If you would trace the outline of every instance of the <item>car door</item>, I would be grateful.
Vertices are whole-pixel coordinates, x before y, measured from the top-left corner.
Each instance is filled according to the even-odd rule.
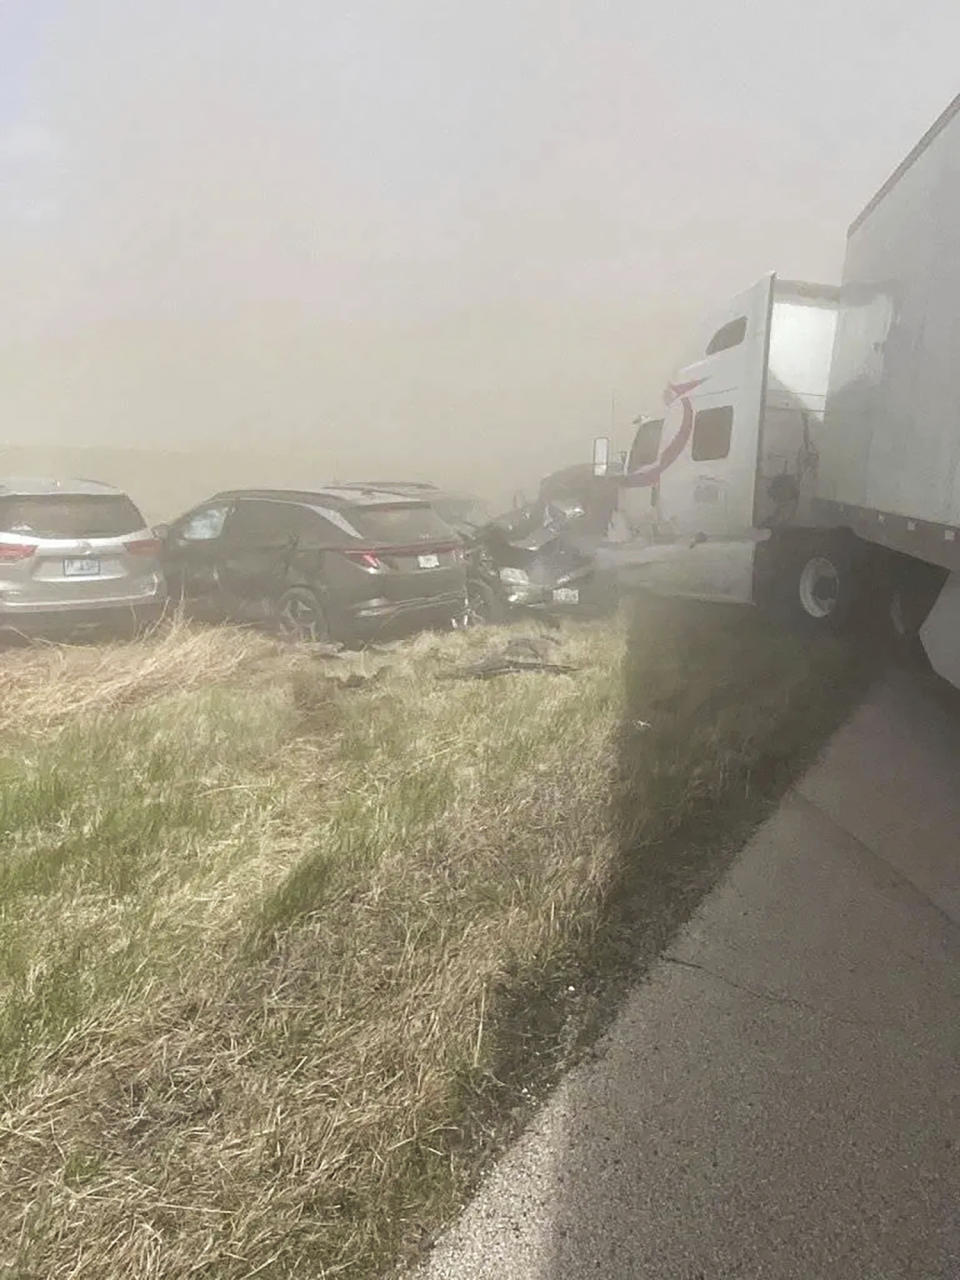
[[[164,569],[172,600],[202,602],[215,607],[220,603],[221,591],[218,568],[219,551],[225,523],[232,508],[232,502],[212,500],[193,510],[172,525],[165,541]]]
[[[302,509],[295,503],[256,498],[239,498],[226,521],[219,556],[219,574],[222,587],[237,617],[252,622],[263,621],[269,617],[273,604],[287,587],[289,570],[297,551]]]

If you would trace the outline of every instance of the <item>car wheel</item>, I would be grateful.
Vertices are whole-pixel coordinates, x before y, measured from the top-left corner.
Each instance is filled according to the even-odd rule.
[[[490,625],[504,621],[505,611],[502,603],[492,585],[478,579],[469,579],[467,585],[467,602],[465,622],[467,626]]]
[[[310,588],[298,587],[287,590],[277,604],[277,620],[280,632],[288,640],[300,642],[322,642],[330,639],[329,626],[319,598]]]

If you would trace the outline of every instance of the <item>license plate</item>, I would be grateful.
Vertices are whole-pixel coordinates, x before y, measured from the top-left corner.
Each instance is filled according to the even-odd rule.
[[[423,569],[434,569],[440,566],[439,554],[420,554],[418,558],[419,567]]]
[[[553,600],[557,603],[570,603],[574,604],[579,602],[579,589],[559,588],[553,591]]]
[[[101,572],[101,561],[97,558],[70,558],[64,560],[63,565],[64,576],[83,577],[98,576]]]

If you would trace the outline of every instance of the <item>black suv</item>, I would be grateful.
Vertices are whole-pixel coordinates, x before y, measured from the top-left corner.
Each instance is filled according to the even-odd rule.
[[[465,565],[460,539],[425,500],[371,489],[331,487],[316,491],[246,490],[220,493],[179,518],[165,533],[164,566],[171,598],[200,606],[196,611],[222,619],[277,624],[289,635],[308,639],[365,640],[402,629],[456,623],[465,616]]]

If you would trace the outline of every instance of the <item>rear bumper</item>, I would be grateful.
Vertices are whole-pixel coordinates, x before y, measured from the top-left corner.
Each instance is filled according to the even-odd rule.
[[[617,588],[616,575],[592,569],[588,571],[548,585],[533,582],[524,584],[516,583],[502,583],[502,589],[507,602],[513,607],[545,611],[552,613],[583,613],[605,605],[615,597]],[[570,598],[575,593],[576,599]]]
[[[352,635],[361,638],[371,639],[389,632],[433,626],[448,625],[452,620],[463,617],[466,611],[466,597],[464,591],[437,596],[417,598],[398,602],[378,599],[361,602],[350,607],[344,614],[345,629]]]
[[[93,604],[61,606],[53,605],[12,607],[0,601],[0,632],[13,632],[29,636],[60,634],[100,627],[105,628],[134,624],[138,626],[147,625],[159,621],[164,612],[166,601],[162,595],[149,598],[120,602],[116,600]]]

